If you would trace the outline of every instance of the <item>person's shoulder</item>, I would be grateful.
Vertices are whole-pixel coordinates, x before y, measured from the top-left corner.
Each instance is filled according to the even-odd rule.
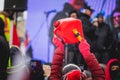
[[[57,12],[53,19],[55,21],[59,19],[66,18],[67,16],[64,11],[61,11]]]

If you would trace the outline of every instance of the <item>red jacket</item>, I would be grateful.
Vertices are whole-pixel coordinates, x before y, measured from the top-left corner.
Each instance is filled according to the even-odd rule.
[[[80,43],[79,47],[80,51],[83,56],[85,61],[89,68],[92,73],[92,75],[94,79],[95,80],[105,80],[105,75],[101,67],[100,67],[98,62],[94,55],[90,53],[90,48],[89,44],[86,44],[88,43],[84,40]],[[63,48],[57,47],[54,54],[52,62],[51,71],[50,80],[61,80],[62,75],[61,70],[62,72],[62,67],[64,56],[64,52]]]

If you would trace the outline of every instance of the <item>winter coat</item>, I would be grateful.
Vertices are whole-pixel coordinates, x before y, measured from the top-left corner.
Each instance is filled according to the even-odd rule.
[[[0,36],[3,36],[6,40],[5,36],[4,31],[4,23],[2,19],[0,17]]]
[[[99,26],[96,28],[95,33],[96,37],[95,41],[96,43],[96,47],[95,48],[98,53],[101,52],[103,53],[109,49],[111,44],[113,40],[112,32],[111,32],[110,28],[107,24],[103,22],[104,23],[99,23]]]
[[[7,68],[8,61],[10,53],[9,45],[7,41],[5,40],[3,36],[0,36],[0,80],[6,80],[7,74],[6,72]]]
[[[83,30],[85,38],[90,45],[91,49],[92,52],[96,51],[95,50],[94,46],[95,48],[95,39],[96,37],[95,32],[95,28],[91,22],[90,21],[90,16],[87,15],[83,13],[82,16],[78,17],[81,19],[83,27]]]
[[[111,64],[116,62],[120,64],[120,61],[117,59],[114,58],[110,60],[109,61],[106,66],[105,76],[106,74],[105,79],[106,80],[112,80],[112,78],[110,74],[111,72],[110,73],[110,68]],[[120,75],[120,72],[119,73]]]
[[[119,58],[120,60],[120,27],[116,28],[113,28],[112,33],[113,31],[113,41],[111,51],[111,58]]]
[[[90,46],[87,44],[86,46],[86,42],[81,43],[83,42],[81,42],[79,48],[80,51],[83,56],[85,61],[92,73],[92,75],[94,79],[95,80],[105,80],[105,76],[103,71],[101,67],[100,67],[98,62],[93,54],[90,53]],[[55,51],[52,62],[51,71],[50,80],[61,80],[62,75],[61,70],[62,72],[62,66],[65,53],[64,55],[64,49],[59,47],[58,46],[55,50]]]

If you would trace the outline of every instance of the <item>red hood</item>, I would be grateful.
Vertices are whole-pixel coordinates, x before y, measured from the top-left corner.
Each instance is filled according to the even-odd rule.
[[[106,80],[112,80],[110,74],[110,67],[111,63],[115,62],[119,62],[120,64],[120,61],[116,59],[112,59],[107,63],[106,68]]]

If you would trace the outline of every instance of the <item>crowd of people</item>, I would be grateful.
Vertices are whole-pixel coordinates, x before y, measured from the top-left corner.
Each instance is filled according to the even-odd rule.
[[[0,13],[0,65],[0,80],[120,80],[120,7],[117,6],[112,12],[110,17],[105,20],[103,12],[99,12],[91,21],[91,16],[94,11],[85,1],[86,0],[68,0],[68,1],[64,6],[63,10],[57,13],[54,17],[51,23],[49,34],[51,41],[54,45],[55,46],[53,58],[51,63],[47,64],[43,63],[39,60],[32,60],[30,56],[23,54],[21,50],[19,49],[20,45],[20,42],[16,31],[16,27],[14,23],[13,22],[13,26],[14,30],[10,30],[10,24],[12,21],[14,12],[7,10],[6,12],[6,10]],[[54,28],[54,22],[61,19],[65,19],[68,18],[73,18],[81,21],[83,30],[84,37],[81,41],[74,44],[69,44],[71,43],[65,44],[64,42],[61,38],[53,33],[56,28],[55,26]],[[11,35],[15,37],[16,38],[10,38],[11,34],[10,31],[14,32],[15,33]],[[67,48],[67,53],[65,52],[66,50]],[[70,27],[69,25],[68,28]],[[13,40],[12,42],[10,41]],[[12,46],[15,45],[17,46]]]
[[[52,23],[50,27],[50,35],[52,43],[55,45],[55,51],[52,62],[51,69],[50,80],[94,80],[119,80],[120,78],[120,50],[119,48],[120,44],[119,40],[120,26],[120,8],[118,7],[115,8],[112,12],[110,17],[108,21],[105,21],[104,14],[101,12],[100,12],[96,15],[92,21],[91,20],[91,16],[94,11],[90,6],[86,4],[84,0],[69,0],[69,1],[67,4],[66,2],[62,11],[57,13],[53,19]],[[67,44],[67,52],[66,54],[65,52],[66,44],[60,43],[64,40],[60,41],[61,38],[59,36],[58,38],[54,37],[55,33],[54,35],[53,32],[56,27],[54,27],[53,23],[58,20],[66,18],[70,17],[81,20],[82,22],[83,31],[85,40],[82,42],[74,44]],[[86,72],[90,72],[90,76],[88,78],[88,73]],[[67,61],[67,64],[63,62]],[[94,67],[96,68],[94,73]],[[66,59],[66,55],[67,53],[67,58]],[[84,45],[81,47],[79,46]],[[93,58],[93,56],[94,56],[96,57]],[[86,54],[89,53],[88,55]],[[90,56],[93,55],[92,57]],[[86,43],[85,41],[86,39]],[[88,47],[89,45],[89,49]],[[82,50],[83,48],[83,52]],[[90,62],[90,66],[89,64]],[[77,68],[76,66],[77,64]],[[116,65],[116,69],[115,67]],[[118,70],[117,68],[118,66]]]

